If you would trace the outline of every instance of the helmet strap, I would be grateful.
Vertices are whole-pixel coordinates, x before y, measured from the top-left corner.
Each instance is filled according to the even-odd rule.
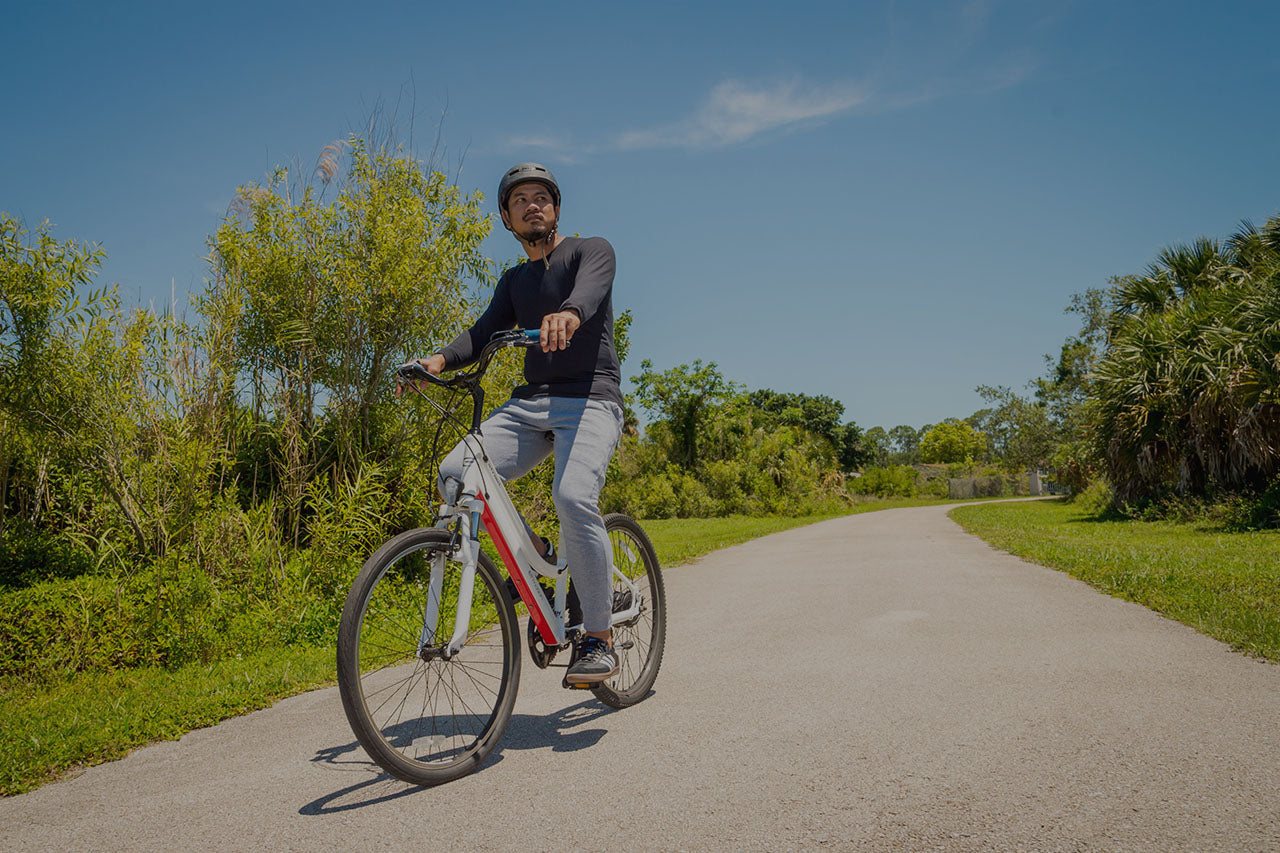
[[[558,221],[553,225],[544,239],[543,256],[544,266],[546,270],[550,270],[549,255],[550,249],[554,247],[554,241],[557,231]]]

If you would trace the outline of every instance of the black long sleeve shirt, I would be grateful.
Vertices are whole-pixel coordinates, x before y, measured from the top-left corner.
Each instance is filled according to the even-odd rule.
[[[566,350],[544,353],[537,347],[526,350],[524,372],[526,384],[516,388],[511,396],[524,399],[542,396],[585,397],[607,400],[622,405],[620,366],[613,340],[614,319],[611,298],[616,256],[608,241],[599,237],[581,238],[567,237],[548,254],[549,267],[540,260],[518,264],[502,274],[490,304],[474,325],[441,351],[448,369],[462,367],[474,361],[493,333],[513,328],[539,328],[545,315],[571,309],[578,313],[582,321]]]

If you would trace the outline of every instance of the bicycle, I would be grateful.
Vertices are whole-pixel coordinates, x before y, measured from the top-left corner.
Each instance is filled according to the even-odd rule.
[[[503,348],[537,346],[539,330],[498,332],[482,351],[475,370],[442,380],[414,362],[399,367],[397,374],[445,417],[457,421],[450,411],[420,389],[415,379],[471,394],[473,406],[461,481],[449,477],[434,526],[406,531],[388,540],[367,559],[349,591],[340,622],[337,649],[338,682],[344,710],[359,743],[377,764],[396,778],[423,786],[453,781],[477,769],[499,743],[514,706],[520,674],[521,634],[512,598],[492,559],[482,550],[479,535],[482,523],[528,612],[524,641],[536,667],[547,669],[558,653],[570,648],[583,630],[581,624],[566,625],[566,605],[571,589],[564,560],[550,565],[532,544],[527,527],[486,455],[480,428],[484,395],[480,382],[494,354]],[[661,664],[665,638],[665,595],[660,566],[649,538],[637,522],[621,513],[604,516],[611,544],[614,644],[622,663],[618,674],[605,682],[562,686],[590,690],[601,702],[617,709],[634,705],[648,696]],[[553,591],[543,586],[541,577],[555,582]]]

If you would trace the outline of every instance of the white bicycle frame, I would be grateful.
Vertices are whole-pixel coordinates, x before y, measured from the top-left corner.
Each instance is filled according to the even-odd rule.
[[[489,535],[520,595],[544,643],[552,648],[564,645],[569,631],[582,626],[566,626],[563,619],[568,587],[567,565],[562,558],[556,566],[549,565],[536,550],[526,532],[526,525],[512,502],[485,451],[480,434],[472,432],[464,436],[463,480],[459,485],[455,479],[448,484],[454,492],[441,507],[437,527],[446,528],[456,524],[460,540],[460,559],[462,567],[454,633],[443,652],[447,658],[456,655],[467,641],[476,568],[480,552],[479,533],[481,523]],[[421,643],[429,642],[439,622],[438,613],[446,554],[437,554],[433,559]],[[621,580],[631,591],[631,606],[626,610],[612,614],[611,626],[634,619],[640,613],[641,593],[634,583],[614,566],[612,549],[607,549],[610,575]],[[554,602],[548,601],[538,580],[539,575],[555,579]]]

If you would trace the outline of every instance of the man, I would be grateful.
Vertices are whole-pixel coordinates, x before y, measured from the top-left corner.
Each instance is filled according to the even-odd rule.
[[[549,170],[536,163],[522,163],[505,172],[498,188],[498,205],[503,224],[519,241],[529,260],[504,272],[491,303],[474,325],[441,351],[418,361],[433,375],[472,363],[494,332],[514,328],[540,328],[539,346],[525,351],[524,384],[514,389],[511,400],[492,414],[481,427],[494,467],[505,480],[518,479],[555,451],[553,498],[560,521],[561,545],[582,607],[584,632],[566,676],[566,683],[592,683],[610,679],[620,669],[611,634],[612,583],[608,573],[609,538],[598,510],[598,497],[623,425],[620,367],[614,344],[611,293],[616,264],[613,249],[605,239],[565,237],[557,233],[561,202],[559,187]],[[448,476],[461,477],[463,447],[459,444],[441,464],[441,483]]]

